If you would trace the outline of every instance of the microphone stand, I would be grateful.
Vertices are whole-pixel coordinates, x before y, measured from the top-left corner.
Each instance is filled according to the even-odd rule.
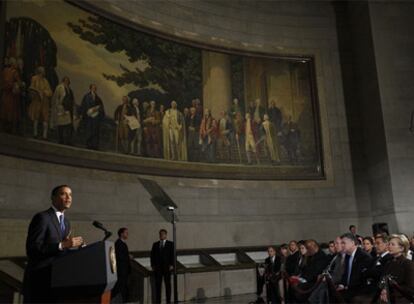
[[[174,261],[173,270],[173,277],[174,303],[178,303],[178,299],[177,272],[177,244],[176,223],[176,219],[175,208],[173,207],[168,207],[168,210],[172,212],[171,213],[172,217],[171,222],[173,226],[173,257]]]
[[[105,235],[102,241],[104,242],[105,241],[113,234],[109,231],[105,230]]]

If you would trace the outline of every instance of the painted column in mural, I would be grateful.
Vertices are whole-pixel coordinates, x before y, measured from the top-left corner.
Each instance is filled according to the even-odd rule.
[[[230,110],[232,100],[231,91],[231,73],[230,56],[226,54],[202,50],[203,74],[203,107],[211,110],[213,117],[218,118],[220,117],[220,112]]]

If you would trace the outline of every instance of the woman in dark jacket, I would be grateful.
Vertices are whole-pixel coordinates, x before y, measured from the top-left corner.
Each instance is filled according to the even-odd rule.
[[[403,235],[392,235],[389,244],[389,253],[393,256],[393,260],[389,263],[387,265],[384,271],[384,275],[391,275],[399,286],[401,290],[406,296],[411,297],[411,301],[402,295],[396,288],[391,285],[388,293],[386,289],[381,289],[381,301],[387,302],[388,298],[390,299],[391,303],[411,303],[414,296],[414,263],[405,257],[409,247],[409,240]]]

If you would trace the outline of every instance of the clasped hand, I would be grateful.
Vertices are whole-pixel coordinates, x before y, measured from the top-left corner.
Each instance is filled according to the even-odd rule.
[[[62,248],[65,249],[76,248],[82,246],[84,243],[84,241],[82,237],[80,236],[76,237],[68,237],[64,240],[62,242]]]

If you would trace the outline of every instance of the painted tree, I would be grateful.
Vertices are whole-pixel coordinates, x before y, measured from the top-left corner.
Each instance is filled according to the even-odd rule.
[[[123,26],[98,16],[91,16],[86,19],[79,19],[77,24],[68,23],[69,27],[82,39],[98,46],[102,46],[111,53],[125,52],[133,68],[125,66],[120,64],[120,74],[116,75],[103,74],[104,78],[114,81],[120,86],[128,84],[136,85],[139,89],[158,88],[168,101],[175,99],[181,107],[190,105],[193,98],[200,97],[202,90],[201,51],[197,49],[177,43],[164,40]],[[144,63],[145,68],[136,67],[138,63]]]

